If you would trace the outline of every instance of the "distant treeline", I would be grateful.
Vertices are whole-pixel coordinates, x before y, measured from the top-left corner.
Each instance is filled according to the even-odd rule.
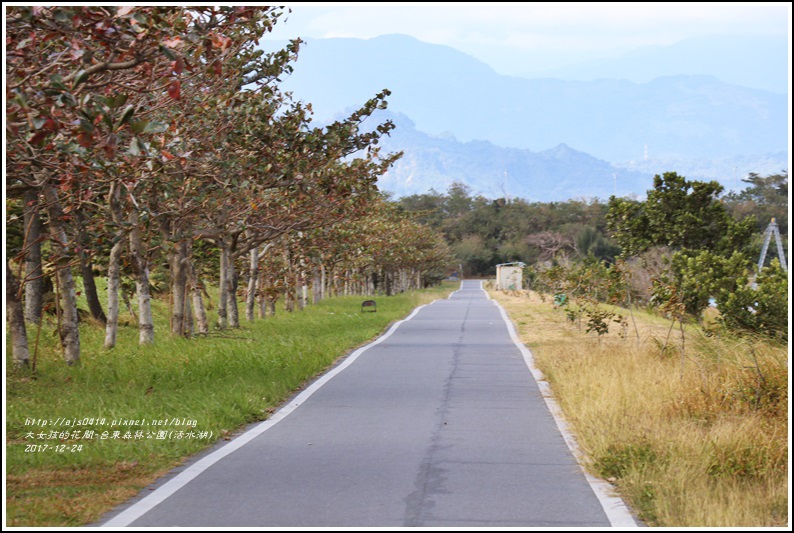
[[[443,234],[463,268],[464,276],[494,276],[496,264],[517,261],[533,264],[553,261],[563,256],[573,260],[591,256],[611,264],[623,251],[607,230],[608,201],[570,199],[563,202],[531,202],[518,198],[491,199],[472,195],[469,187],[459,182],[451,185],[445,193],[435,191],[403,197],[396,201],[401,208],[414,214],[417,220]],[[764,177],[752,173],[743,181],[748,185],[740,192],[716,197],[735,219],[740,220],[749,215],[755,215],[756,231],[746,252],[751,257],[759,257],[765,228],[774,217],[783,237],[784,248],[788,249],[788,182],[787,171]]]

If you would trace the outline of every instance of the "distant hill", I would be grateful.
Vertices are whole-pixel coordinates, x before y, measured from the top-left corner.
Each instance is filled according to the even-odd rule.
[[[662,76],[693,75],[709,75],[729,84],[784,94],[788,93],[789,71],[785,66],[789,63],[789,43],[785,37],[757,35],[712,35],[686,39],[667,46],[644,46],[615,58],[581,63],[551,70],[527,72],[523,76],[528,78],[549,77],[570,80],[591,80],[600,78],[621,79],[638,83],[645,83]]]
[[[295,65],[295,72],[285,80],[282,88],[293,91],[296,98],[312,103],[318,118],[328,118],[347,107],[359,105],[385,87],[392,91],[388,109],[410,116],[419,130],[435,134],[449,131],[462,142],[481,140],[507,147],[527,149],[537,152],[564,144],[606,161],[627,161],[642,158],[646,148],[650,158],[711,159],[788,151],[788,96],[726,84],[712,76],[667,76],[640,83],[611,79],[588,81],[565,81],[557,79],[525,79],[499,75],[484,63],[448,47],[428,44],[403,35],[390,35],[369,39],[322,39],[308,41]]]
[[[388,173],[379,180],[379,187],[397,197],[428,192],[432,188],[442,193],[455,181],[471,186],[472,192],[489,198],[506,197],[519,197],[529,201],[562,201],[573,198],[607,198],[616,192],[619,196],[632,195],[642,196],[652,183],[652,174],[614,167],[608,163],[562,144],[548,150],[537,152],[512,148],[504,148],[485,141],[458,142],[452,135],[432,136],[417,130],[413,122],[403,115],[384,113],[372,117],[379,123],[389,117],[397,126],[390,137],[382,140],[380,144],[386,152],[404,151],[404,155]]]
[[[754,157],[739,156],[715,160],[651,159],[612,164],[563,144],[539,152],[498,146],[486,141],[459,142],[450,132],[435,136],[417,130],[413,121],[404,115],[380,110],[364,124],[373,126],[390,118],[396,126],[390,137],[382,138],[380,145],[385,152],[404,152],[404,156],[379,181],[379,187],[397,197],[428,192],[431,188],[444,193],[453,182],[461,182],[471,187],[473,193],[490,198],[517,197],[530,201],[562,201],[574,198],[598,198],[604,200],[613,195],[643,198],[651,187],[653,175],[672,170],[691,179],[720,181],[728,190],[745,188],[746,184],[741,182],[751,171],[765,176],[787,168],[787,152]]]
[[[673,170],[691,179],[706,180],[715,180],[719,182],[725,187],[726,191],[733,190],[737,191],[746,188],[747,184],[742,182],[751,172],[764,176],[775,174],[788,169],[788,152],[782,152],[763,154],[752,156],[737,156],[712,159],[651,158],[617,163],[613,163],[616,167],[643,173],[657,174],[669,170]]]

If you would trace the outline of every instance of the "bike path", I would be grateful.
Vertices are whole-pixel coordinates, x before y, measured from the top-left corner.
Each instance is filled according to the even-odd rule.
[[[569,449],[496,303],[489,299],[477,281],[467,281],[449,298],[424,306],[378,341],[354,353],[352,360],[332,372],[267,421],[188,466],[105,522],[103,526],[264,527],[506,527],[604,527],[634,523],[630,518],[607,511]]]

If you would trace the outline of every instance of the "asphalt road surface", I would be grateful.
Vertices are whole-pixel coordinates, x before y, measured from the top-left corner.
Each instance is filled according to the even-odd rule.
[[[498,307],[475,281],[464,281],[459,291],[418,310],[377,342],[351,355],[351,359],[275,414],[271,419],[178,470],[123,508],[116,510],[103,526],[266,527],[495,527],[518,526],[551,527],[600,527],[636,525],[618,500],[617,515],[590,484],[569,449]]]

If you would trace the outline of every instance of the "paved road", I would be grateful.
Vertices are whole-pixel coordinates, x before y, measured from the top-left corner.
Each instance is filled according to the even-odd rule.
[[[466,282],[448,299],[423,307],[381,342],[366,349],[292,411],[264,429],[232,446],[219,461],[211,454],[103,525],[145,526],[329,527],[336,526],[402,527],[470,526],[493,527],[511,526],[584,527],[613,525],[566,445],[517,346],[512,341],[497,304],[488,299],[479,282]]]

